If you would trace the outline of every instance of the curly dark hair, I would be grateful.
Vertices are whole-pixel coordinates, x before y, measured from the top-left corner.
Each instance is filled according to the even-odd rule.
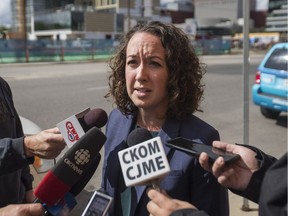
[[[109,91],[105,96],[105,98],[112,96],[120,111],[125,115],[133,114],[137,113],[138,108],[134,104],[128,95],[126,87],[125,73],[126,57],[126,52],[127,46],[131,38],[137,33],[142,32],[146,32],[159,37],[165,50],[165,58],[168,70],[169,78],[167,89],[169,98],[168,110],[167,111],[166,116],[172,118],[183,119],[190,115],[196,111],[201,111],[200,104],[203,98],[204,86],[201,82],[202,77],[206,71],[206,65],[199,62],[199,60],[192,45],[191,41],[185,33],[172,24],[166,24],[156,21],[154,21],[149,23],[136,25],[124,36],[114,56],[110,59],[109,66],[112,70],[109,76]]]

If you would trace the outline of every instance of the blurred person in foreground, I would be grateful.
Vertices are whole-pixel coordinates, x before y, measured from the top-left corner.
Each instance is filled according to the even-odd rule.
[[[213,146],[224,150],[230,152],[240,155],[240,159],[234,163],[225,165],[224,159],[220,156],[212,166],[208,163],[208,156],[205,152],[200,154],[199,161],[202,167],[206,170],[212,172],[220,184],[228,188],[234,193],[239,195],[259,204],[259,215],[262,216],[287,216],[287,152],[278,160],[255,147],[248,145],[230,144],[218,141],[214,141]],[[153,189],[147,191],[148,195],[151,200],[148,204],[147,207],[151,215],[156,216],[208,216],[207,212],[198,210],[196,207],[187,202],[171,198],[166,195],[155,190]]]
[[[11,90],[8,84],[4,79],[0,77],[0,208],[10,204],[30,203],[34,201],[33,189],[32,187],[33,177],[28,166],[34,162],[34,155],[43,158],[55,158],[66,145],[63,137],[58,129],[54,128],[42,131],[35,135],[25,137],[23,131],[20,119],[14,106],[14,104]]]
[[[34,203],[36,204],[11,204],[5,207],[1,208],[0,209],[0,215],[3,216],[40,216],[44,215],[45,211],[43,206],[39,203]]]
[[[110,114],[106,129],[107,140],[104,146],[105,150],[105,155],[102,173],[103,177],[101,185],[114,200],[114,204],[111,209],[110,215],[123,216],[133,215],[140,216],[149,216],[146,206],[149,200],[145,191],[147,186],[126,187],[119,162],[118,152],[128,147],[126,142],[129,133],[137,127],[144,128],[151,132],[152,137],[159,136],[164,144],[171,138],[182,137],[193,140],[197,140],[207,145],[212,145],[212,141],[220,139],[218,131],[213,127],[197,117],[193,113],[200,110],[200,103],[203,98],[203,87],[202,80],[206,65],[200,63],[189,39],[185,33],[171,24],[166,24],[158,22],[152,22],[145,24],[140,24],[132,28],[125,36],[121,42],[118,50],[110,62],[111,73],[109,77],[109,92],[106,97],[111,96],[117,107]],[[172,171],[160,181],[160,188],[164,189],[170,196],[187,201],[215,216],[229,216],[228,191],[220,185],[211,173],[203,170],[197,159],[182,152],[173,150],[163,145]]]

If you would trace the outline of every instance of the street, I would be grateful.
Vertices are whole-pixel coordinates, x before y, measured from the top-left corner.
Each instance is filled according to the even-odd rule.
[[[92,63],[49,63],[9,65],[4,64],[0,65],[0,75],[9,83],[13,93],[15,106],[19,114],[31,120],[43,129],[54,127],[57,123],[74,114],[88,107],[93,108],[102,108],[108,113],[112,110],[113,106],[111,101],[107,101],[104,97],[108,89],[107,81],[108,73],[107,63],[104,62]],[[205,89],[204,94],[204,100],[202,104],[203,113],[194,113],[198,116],[216,128],[220,132],[221,140],[232,143],[243,143],[243,94],[242,55],[223,55],[219,56],[204,56],[200,59],[207,64],[207,72],[204,76]],[[267,119],[260,114],[260,108],[253,104],[250,92],[249,111],[249,144],[254,145],[266,152],[278,158],[287,150],[287,114],[283,112],[277,120]],[[250,87],[253,85],[256,68],[263,56],[262,54],[250,55],[250,68],[249,75]],[[94,178],[85,189],[92,191],[100,187],[101,171],[101,165],[99,165]],[[84,210],[85,203],[81,208],[81,203],[87,202],[87,198],[80,200],[74,214],[77,215]],[[235,215],[231,209],[231,216]]]

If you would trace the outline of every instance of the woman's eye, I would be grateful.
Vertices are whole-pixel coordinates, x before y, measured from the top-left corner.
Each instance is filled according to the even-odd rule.
[[[160,67],[161,66],[158,62],[152,61],[151,63],[150,61],[150,65],[156,67]]]
[[[127,63],[127,65],[133,65],[137,64],[137,61],[135,60],[129,60]]]

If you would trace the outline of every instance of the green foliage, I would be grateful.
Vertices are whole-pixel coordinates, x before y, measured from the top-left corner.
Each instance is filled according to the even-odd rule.
[[[0,25],[0,32],[6,31],[4,32],[10,31],[10,28],[8,28],[5,26]]]
[[[65,29],[70,28],[70,26],[57,23],[49,24],[47,24],[43,22],[35,22],[35,30],[46,30],[61,29]]]

